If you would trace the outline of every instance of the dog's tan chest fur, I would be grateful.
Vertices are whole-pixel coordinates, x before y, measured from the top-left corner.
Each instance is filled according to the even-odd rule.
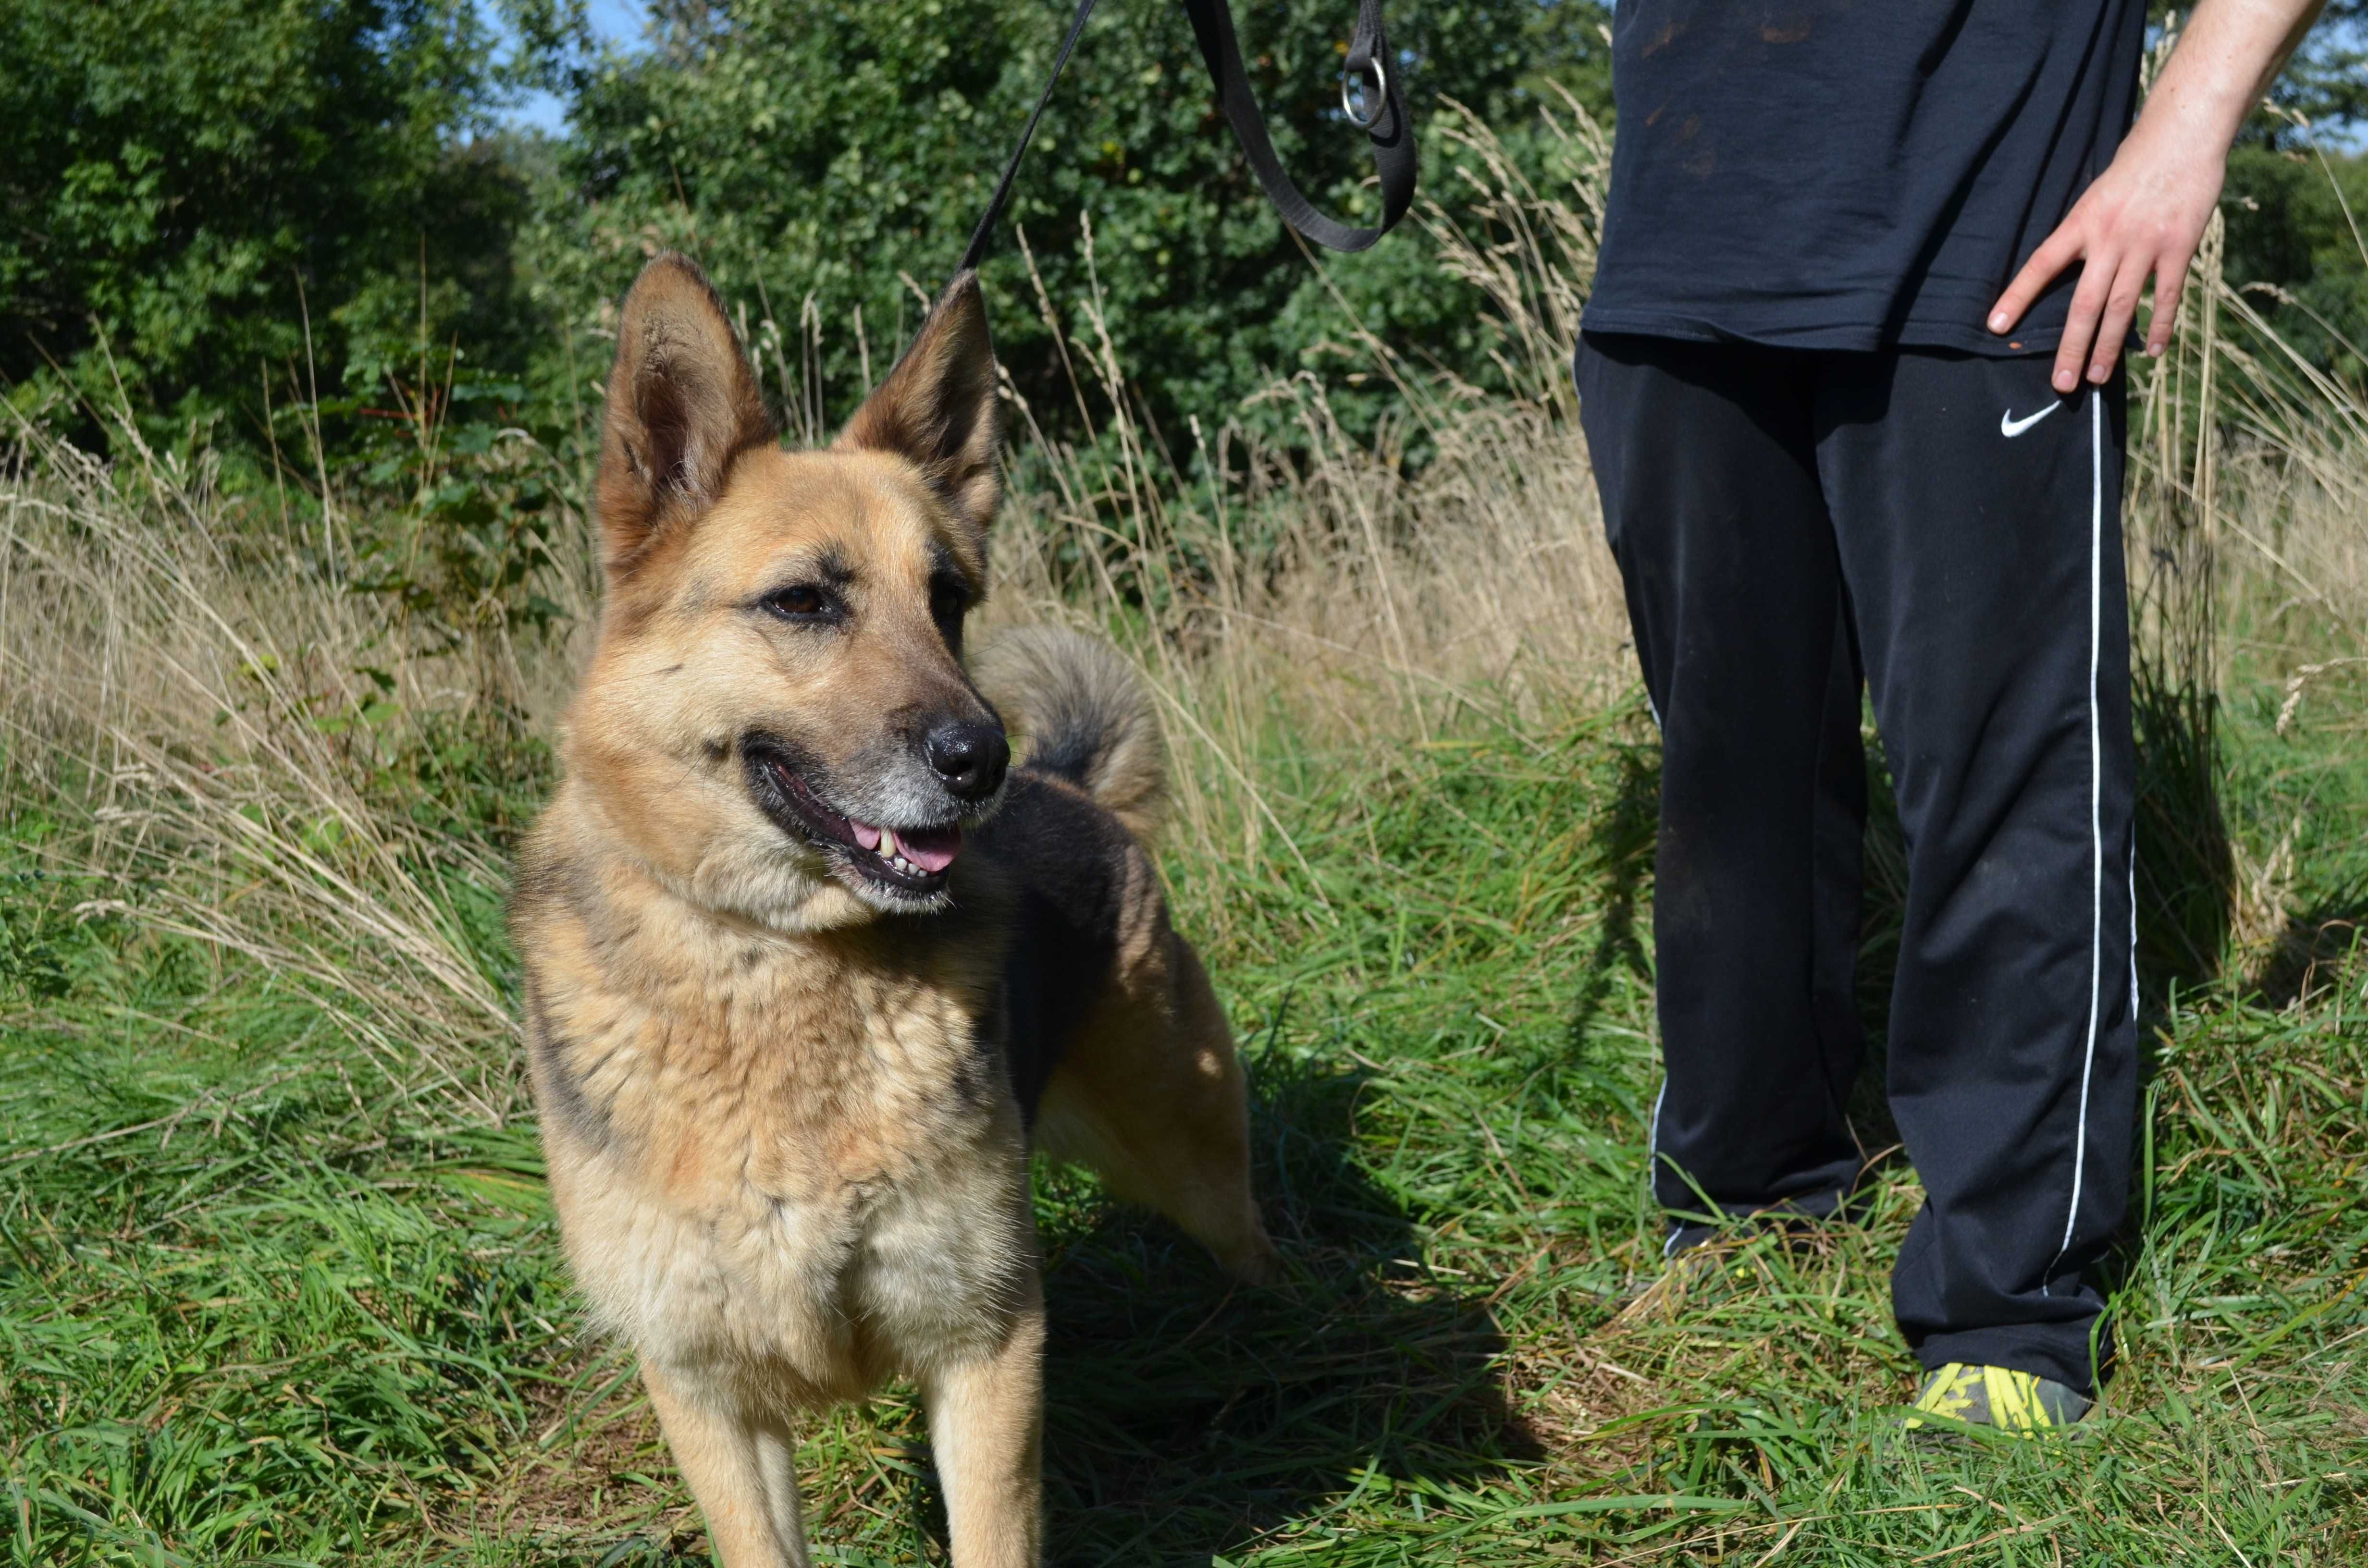
[[[775,1385],[801,1398],[852,1395],[891,1371],[979,1352],[1005,1332],[1033,1251],[1025,1192],[1025,1143],[996,1054],[981,1038],[993,1026],[991,969],[941,947],[909,954],[867,932],[790,937],[717,918],[613,872],[598,880],[593,908],[556,907],[542,920],[533,977],[536,1072],[544,1104],[562,1108],[546,1131],[572,1146],[552,1166],[554,1191],[580,1279],[609,1324],[689,1378]],[[580,901],[596,880],[574,876]]]

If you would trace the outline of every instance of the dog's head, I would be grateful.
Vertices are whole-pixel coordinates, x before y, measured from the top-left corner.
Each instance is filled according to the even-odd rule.
[[[693,901],[791,928],[940,906],[963,832],[997,804],[1009,756],[1004,727],[962,665],[963,617],[984,593],[987,528],[998,497],[995,363],[977,280],[965,273],[938,301],[905,356],[826,451],[783,451],[712,288],[688,259],[665,255],[648,264],[625,301],[609,390],[598,494],[607,591],[598,653],[570,716],[569,768],[615,834]]]

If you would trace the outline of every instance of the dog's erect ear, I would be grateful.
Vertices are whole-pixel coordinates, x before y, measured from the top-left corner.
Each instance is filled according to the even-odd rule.
[[[668,527],[691,517],[717,498],[733,460],[744,450],[777,437],[713,288],[699,267],[679,254],[665,253],[647,263],[624,301],[608,394],[597,494],[606,567],[612,575],[626,575]]]
[[[836,448],[892,451],[911,460],[961,522],[982,536],[992,518],[999,495],[996,370],[982,294],[974,272],[965,271],[953,280],[933,306],[912,346],[837,437]]]

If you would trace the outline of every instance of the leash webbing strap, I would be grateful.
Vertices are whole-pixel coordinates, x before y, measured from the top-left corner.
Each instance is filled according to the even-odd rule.
[[[1018,171],[1064,70],[1095,7],[1097,0],[1080,0],[1058,51],[1042,93],[1022,130],[996,187],[956,269],[957,274],[975,268],[984,258],[991,242],[993,231],[1007,206]]]
[[[1343,67],[1347,74],[1379,85],[1383,102],[1367,129],[1383,198],[1382,222],[1371,229],[1344,224],[1320,211],[1302,194],[1281,165],[1245,70],[1226,0],[1183,0],[1223,110],[1268,198],[1294,230],[1326,248],[1352,253],[1371,247],[1396,223],[1409,207],[1416,185],[1417,154],[1396,78],[1387,71],[1388,48],[1380,13],[1380,0],[1360,0],[1359,16]]]
[[[1368,249],[1398,222],[1410,205],[1417,180],[1417,153],[1396,76],[1388,71],[1389,51],[1377,0],[1359,0],[1359,15],[1344,63],[1344,74],[1367,83],[1367,102],[1378,88],[1379,107],[1364,128],[1370,140],[1383,206],[1380,223],[1371,229],[1344,224],[1319,210],[1297,187],[1281,165],[1245,69],[1227,0],[1183,0],[1214,88],[1218,103],[1264,192],[1291,227],[1315,243],[1341,252]],[[1039,122],[1098,1],[1079,0],[1042,93],[1024,126],[956,270],[973,269],[984,259]]]

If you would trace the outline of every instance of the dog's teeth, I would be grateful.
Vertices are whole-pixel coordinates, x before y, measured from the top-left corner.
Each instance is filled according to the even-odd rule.
[[[899,858],[901,848],[894,829],[883,825],[881,830],[881,842],[878,852],[885,858],[894,861]]]

